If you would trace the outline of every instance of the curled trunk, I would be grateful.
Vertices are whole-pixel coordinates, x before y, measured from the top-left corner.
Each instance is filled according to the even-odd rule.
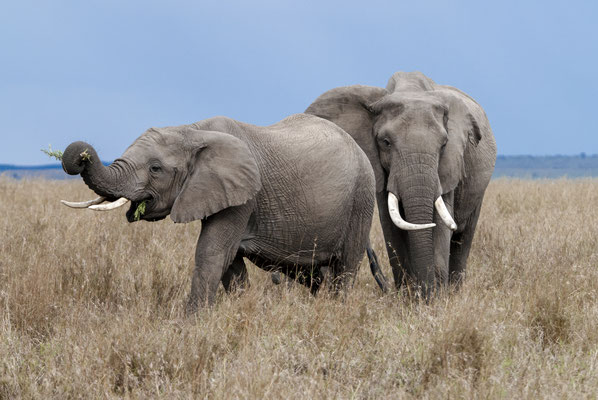
[[[75,175],[80,174],[87,186],[100,196],[104,197],[109,200],[113,200],[122,197],[131,198],[130,187],[128,183],[128,174],[125,173],[126,165],[120,161],[116,161],[109,166],[104,166],[101,161],[94,148],[86,142],[74,142],[68,146],[64,152],[62,162],[62,166],[65,172],[71,175]]]

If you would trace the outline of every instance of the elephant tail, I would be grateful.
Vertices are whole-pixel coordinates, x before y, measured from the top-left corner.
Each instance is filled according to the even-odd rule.
[[[371,272],[378,285],[385,294],[389,291],[387,281],[379,266],[379,263],[376,254],[368,243],[366,250],[370,265]]]

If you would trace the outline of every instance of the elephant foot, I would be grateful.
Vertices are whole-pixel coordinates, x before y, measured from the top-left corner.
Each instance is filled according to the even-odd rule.
[[[200,307],[210,307],[214,305],[215,301],[215,294],[209,295],[207,294],[203,296],[198,296],[190,294],[189,298],[185,307],[185,316],[188,317],[192,316],[198,312]]]
[[[278,285],[282,283],[283,278],[282,274],[278,271],[276,271],[271,274],[271,279],[273,284]]]
[[[190,298],[187,303],[185,307],[185,315],[186,317],[190,317],[196,314],[198,310],[198,304],[197,300],[194,300]]]

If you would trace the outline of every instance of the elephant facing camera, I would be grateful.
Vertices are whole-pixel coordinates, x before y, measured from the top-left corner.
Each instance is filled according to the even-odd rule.
[[[485,112],[473,98],[454,87],[438,84],[420,72],[396,72],[388,81],[386,88],[357,85],[335,88],[324,93],[307,108],[306,112],[332,121],[348,132],[366,153],[375,173],[378,211],[396,286],[400,288],[404,282],[412,282],[420,296],[428,299],[435,288],[445,286],[449,283],[459,283],[463,277],[485,191],[492,175],[496,159],[496,143]]]

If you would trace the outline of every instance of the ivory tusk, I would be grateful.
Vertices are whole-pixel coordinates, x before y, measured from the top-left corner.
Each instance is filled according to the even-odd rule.
[[[435,223],[421,224],[415,224],[407,222],[402,218],[400,214],[399,209],[398,199],[393,193],[389,192],[388,195],[388,203],[389,213],[394,224],[401,229],[406,230],[418,230],[430,228],[435,227]]]
[[[117,200],[113,202],[106,204],[97,205],[93,205],[87,208],[97,211],[106,211],[115,209],[122,206],[128,202],[129,201],[126,197],[122,197]]]
[[[454,231],[457,229],[457,225],[451,216],[443,200],[442,196],[439,196],[435,203],[435,207],[440,217],[446,226],[450,229]]]
[[[81,202],[71,202],[63,200],[60,202],[66,206],[73,208],[86,208],[93,205],[99,204],[105,201],[104,197],[95,198],[97,199]]]

